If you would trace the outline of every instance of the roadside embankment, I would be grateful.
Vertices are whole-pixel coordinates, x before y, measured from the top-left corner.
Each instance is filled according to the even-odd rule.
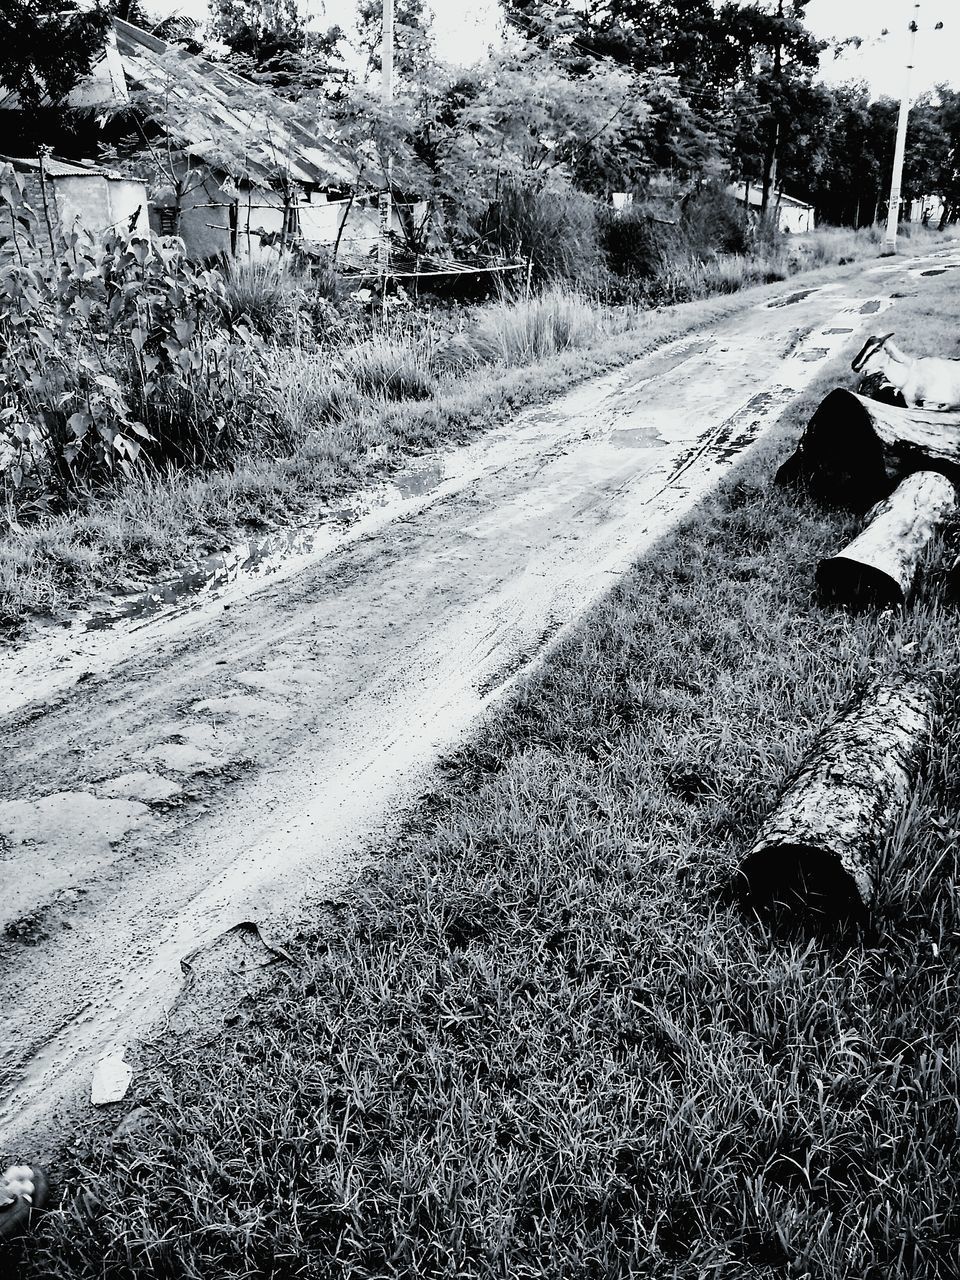
[[[416,311],[375,324],[335,313],[321,298],[306,315],[295,283],[259,275],[221,301],[231,323],[253,326],[227,373],[200,370],[204,396],[168,393],[171,403],[146,415],[157,444],[132,439],[132,446],[143,449],[127,476],[63,487],[58,462],[49,464],[60,478],[52,491],[44,481],[8,496],[9,519],[0,539],[0,623],[12,634],[34,615],[63,619],[98,592],[143,591],[187,561],[229,548],[252,533],[315,523],[348,495],[387,478],[423,451],[507,422],[523,407],[536,404],[686,334],[710,327],[784,289],[782,282],[754,288],[742,264],[729,264],[719,295],[652,310],[602,306],[582,293],[557,291],[525,301],[489,305],[458,316]],[[808,259],[829,264],[804,273],[804,287],[852,277],[863,265],[835,265],[836,246]],[[150,405],[158,395],[134,361],[134,395]],[[75,374],[65,367],[49,392],[61,396]],[[218,377],[232,405],[207,402]],[[906,245],[909,253],[947,242],[924,236]],[[862,235],[848,257],[875,245]],[[196,287],[206,313],[212,311],[200,281]],[[32,353],[23,368],[47,357],[39,351]]]

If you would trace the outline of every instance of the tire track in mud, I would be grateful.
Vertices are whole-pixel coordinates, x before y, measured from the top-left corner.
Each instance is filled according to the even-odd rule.
[[[251,919],[270,934],[285,930],[306,902],[340,892],[373,838],[386,839],[404,807],[429,785],[436,758],[454,748],[486,709],[543,655],[642,552],[682,517],[832,356],[857,345],[857,332],[884,306],[900,273],[884,273],[882,290],[869,270],[841,286],[824,286],[779,308],[760,307],[565,395],[546,411],[524,413],[512,430],[468,449],[442,482],[390,517],[381,513],[302,567],[259,585],[254,594],[226,592],[178,613],[87,636],[78,663],[94,675],[76,684],[76,667],[49,664],[48,677],[18,689],[15,669],[7,671],[10,717],[0,728],[6,743],[0,829],[5,869],[19,896],[0,904],[0,1133],[7,1144],[50,1122],[51,1108],[81,1096],[98,1056],[127,1046],[154,1023],[182,989],[182,957]]]

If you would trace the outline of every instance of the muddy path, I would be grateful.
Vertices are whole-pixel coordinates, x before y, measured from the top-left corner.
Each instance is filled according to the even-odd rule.
[[[923,287],[920,272],[960,261],[960,250],[874,266],[845,282],[799,291],[785,284],[782,296],[586,385],[460,451],[425,460],[396,497],[267,576],[229,584],[145,617],[119,617],[112,626],[34,637],[0,659],[0,731],[4,738],[0,839],[5,891],[0,902],[0,1138],[18,1152],[64,1107],[83,1106],[96,1062],[121,1051],[157,1022],[181,989],[190,960],[241,922],[255,922],[266,937],[283,931],[311,902],[340,892],[410,802],[429,784],[434,762],[589,603],[704,494],[834,355],[855,351],[894,292]]]

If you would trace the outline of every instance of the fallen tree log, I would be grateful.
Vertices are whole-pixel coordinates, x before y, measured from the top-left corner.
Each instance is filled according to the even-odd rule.
[[[821,596],[831,602],[860,607],[904,606],[912,589],[921,555],[941,524],[957,508],[957,492],[952,482],[938,471],[917,471],[905,478],[889,497],[877,504],[868,514],[866,527],[849,545],[836,555],[819,560],[816,577]]]
[[[814,742],[801,767],[760,830],[740,869],[755,904],[773,904],[830,917],[864,915],[877,894],[880,849],[910,800],[929,745],[934,701],[928,685],[914,677],[891,677],[876,682],[850,704]]]
[[[794,453],[781,465],[776,475],[777,484],[801,484],[821,501],[864,511],[886,496],[900,477],[920,469],[938,470],[960,479],[960,414],[896,407],[838,388],[823,400],[807,426]]]

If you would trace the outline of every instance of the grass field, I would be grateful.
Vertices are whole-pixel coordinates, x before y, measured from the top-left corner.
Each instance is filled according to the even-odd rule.
[[[0,541],[0,626],[12,632],[32,613],[67,618],[70,609],[101,590],[146,589],[184,560],[233,545],[246,532],[317,520],[327,504],[404,466],[415,455],[440,444],[460,441],[584,380],[757,303],[769,290],[746,288],[758,278],[750,261],[731,256],[710,266],[724,281],[699,282],[699,300],[653,310],[601,307],[571,292],[480,308],[453,339],[437,330],[428,316],[414,314],[384,332],[307,350],[261,337],[266,355],[257,415],[273,424],[234,455],[230,464],[208,470],[141,468],[134,478],[32,520],[10,511]],[[805,279],[844,278],[858,268],[829,265],[877,252],[871,235],[834,229],[818,232],[797,259],[820,268]],[[282,312],[283,290],[257,277],[236,300],[237,309],[250,308],[263,329]],[[915,236],[908,247],[923,251],[939,241],[932,235]],[[785,249],[781,275],[788,275]]]
[[[25,1277],[273,1278],[648,1277],[652,1280],[948,1280],[960,1255],[960,1046],[958,854],[960,850],[960,625],[937,545],[912,608],[903,615],[848,615],[816,604],[814,565],[853,532],[856,520],[771,487],[771,476],[827,384],[824,378],[679,531],[665,539],[542,665],[467,749],[445,762],[446,782],[342,910],[321,915],[316,932],[289,943],[299,962],[203,1048],[165,1040],[124,1109],[147,1108],[127,1134],[70,1155],[65,1208],[48,1215],[20,1259]],[[913,807],[884,854],[882,898],[869,928],[835,937],[780,933],[743,909],[731,887],[736,860],[816,731],[866,676],[905,666],[929,675],[938,693],[937,747]],[[956,356],[960,302],[949,274],[887,315],[907,345]]]

